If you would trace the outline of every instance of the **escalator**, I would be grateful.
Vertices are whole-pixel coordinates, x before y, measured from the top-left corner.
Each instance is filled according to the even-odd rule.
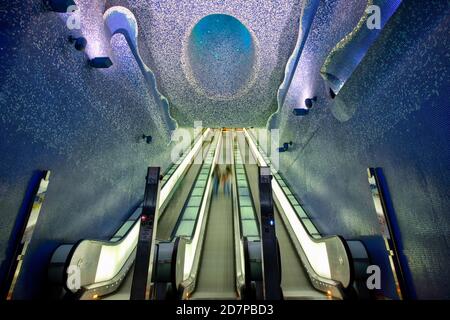
[[[277,237],[279,243],[281,258],[282,278],[281,285],[283,292],[284,299],[294,298],[301,299],[325,299],[326,295],[314,289],[298,255],[292,243],[287,230],[276,206],[274,206],[275,221]],[[250,152],[248,144],[243,144],[244,139],[241,138],[240,150],[241,154],[245,154],[247,158],[244,165],[247,174],[252,196],[254,201],[258,201],[259,197],[258,178],[258,166],[256,160]]]
[[[339,237],[321,237],[314,225],[305,213],[298,202],[292,194],[279,173],[273,172],[272,186],[278,188],[274,190],[274,212],[276,231],[280,251],[281,269],[281,285],[284,299],[341,299],[348,298],[351,291],[350,285],[353,281],[353,269],[350,247],[362,252],[360,243],[353,241],[345,241]],[[252,195],[255,202],[259,200],[258,165],[270,165],[270,161],[261,148],[253,141],[253,137],[244,129],[245,134],[240,132],[238,141],[250,185]],[[328,266],[328,274],[323,275],[313,268],[317,265]],[[260,217],[260,211],[256,216]],[[258,212],[260,207],[256,206]]]
[[[262,276],[262,260],[261,249],[260,226],[257,210],[257,203],[252,195],[249,178],[247,174],[236,135],[235,133],[234,142],[234,153],[235,181],[233,190],[236,195],[235,204],[235,245],[238,249],[236,252],[236,271],[237,277],[236,286],[242,300],[259,300],[263,299]]]
[[[182,168],[183,160],[176,163],[165,176],[160,194],[163,199],[159,205],[161,211],[157,213],[155,237],[155,255],[152,276],[152,299],[170,299],[177,298],[177,291],[186,281],[184,266],[189,263],[192,270],[193,261],[187,262],[189,258],[198,255],[202,252],[198,239],[204,233],[197,230],[206,221],[205,217],[211,204],[216,207],[215,201],[211,202],[211,183],[213,166],[218,160],[222,136],[221,131],[208,129],[204,134],[197,152],[188,160],[189,164]],[[130,300],[134,273],[133,263],[136,253],[137,234],[139,230],[138,220],[142,209],[141,204],[109,242],[85,240],[73,245],[62,245],[54,252],[49,273],[55,275],[65,274],[69,266],[77,265],[82,267],[82,287],[71,296],[76,299]],[[179,257],[183,259],[183,266],[179,267],[175,260]],[[203,276],[199,282],[201,289],[205,279]],[[183,249],[179,249],[180,242]],[[219,201],[218,206],[223,206]]]
[[[190,299],[236,299],[235,274],[234,266],[233,219],[232,196],[219,191],[218,193],[212,195],[211,202],[208,214],[205,238],[201,254],[201,259],[195,291],[191,294]],[[231,132],[223,132],[222,145],[219,157],[219,170],[225,172],[227,166],[232,164],[231,157],[232,153]]]
[[[184,178],[180,179],[179,185],[171,199],[159,216],[156,239],[162,241],[167,241],[171,240],[173,232],[176,226],[179,217],[190,194],[196,180],[201,170],[203,162],[197,161],[190,165],[189,171],[185,174]],[[212,140],[207,140],[203,143],[202,158],[200,159],[205,159],[209,150]]]
[[[203,234],[200,230],[206,221],[207,213],[210,206],[211,188],[211,182],[214,164],[216,163],[222,136],[220,131],[214,129],[214,138],[208,147],[204,151],[204,160],[197,170],[193,185],[186,199],[178,204],[169,204],[168,207],[176,206],[182,209],[176,218],[171,218],[170,213],[166,217],[165,221],[171,221],[170,225],[174,228],[167,228],[159,231],[158,254],[155,260],[155,267],[153,275],[153,289],[154,293],[153,298],[160,300],[181,298],[183,294],[182,286],[187,282],[191,271],[197,268],[198,264],[194,262],[194,257],[199,256],[203,239],[199,242],[199,238]]]
[[[139,228],[138,219],[142,210],[142,203],[136,209],[109,241],[100,241],[84,240],[72,245],[68,244],[59,246],[52,256],[49,271],[49,278],[52,284],[62,287],[64,296],[73,299],[129,299],[131,284],[133,276],[133,263],[136,253],[135,249]],[[204,154],[209,150],[214,134],[209,128],[201,132],[190,146],[176,162],[168,168],[161,181],[160,204],[161,212],[157,215],[162,218],[158,222],[159,238],[163,239],[174,227],[174,223],[180,214],[180,204],[185,202],[193,185],[193,181],[199,173],[199,169],[203,158],[199,157],[200,151]],[[67,287],[67,276],[70,266],[76,266],[80,268],[81,280],[80,288],[73,290]]]
[[[295,249],[292,243],[283,221],[275,205],[274,207],[275,223],[277,237],[280,249],[281,259],[282,279],[281,283],[284,299],[294,298],[299,299],[326,299],[325,294],[317,291],[311,284],[309,278]],[[241,142],[239,145],[241,156],[245,157],[244,166],[254,202],[258,201],[259,197],[258,176],[258,166],[256,160],[251,153],[248,145],[242,137],[237,140]],[[255,210],[260,211],[257,205]],[[257,215],[259,217],[259,211]]]
[[[297,253],[278,210],[275,206],[274,208],[277,236],[279,243],[281,256],[282,276],[282,280],[281,285],[283,292],[284,299],[310,299],[319,300],[328,298],[326,294],[318,291],[313,287],[299,256]]]
[[[212,135],[205,137],[201,150],[201,158],[198,158],[190,165],[188,170],[182,178],[178,181],[174,191],[167,203],[159,213],[156,237],[157,242],[169,242],[173,241],[172,235],[182,214],[184,206],[187,201],[201,170],[203,163],[203,159],[205,159],[209,150],[214,137]],[[120,287],[113,293],[101,298],[105,300],[129,300],[131,289],[134,268],[131,268]]]
[[[233,299],[254,300],[265,299],[268,278],[277,283],[284,299],[344,299],[350,296],[355,275],[353,258],[357,256],[363,267],[366,263],[365,250],[358,241],[346,241],[337,236],[325,237],[321,236],[279,173],[272,171],[273,179],[267,182],[261,193],[266,198],[273,195],[273,219],[269,221],[264,213],[263,219],[265,228],[261,228],[260,179],[260,167],[270,167],[270,161],[258,144],[257,140],[246,130],[218,130],[206,129],[185,155],[167,171],[161,183],[160,202],[155,221],[155,255],[149,272],[152,291],[150,299],[202,299],[229,300]],[[109,242],[85,240],[73,245],[62,245],[54,252],[49,273],[65,285],[69,266],[77,266],[82,270],[81,289],[72,290],[72,294],[78,299],[130,300],[138,233],[141,204]],[[232,173],[230,195],[214,191],[214,169],[216,165],[223,173],[229,165]],[[276,260],[281,267],[275,271],[266,271],[264,277],[263,254],[264,250]],[[271,239],[278,239],[268,246],[262,245],[261,230],[267,230],[268,225],[272,230]],[[263,231],[263,239],[267,240],[267,231]],[[201,161],[193,161],[200,155]]]

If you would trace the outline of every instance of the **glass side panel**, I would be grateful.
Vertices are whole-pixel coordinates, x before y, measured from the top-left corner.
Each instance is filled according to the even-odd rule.
[[[311,221],[312,220],[306,219],[302,219],[302,221],[306,228],[309,232],[311,234],[313,234],[318,233],[317,229],[315,227]]]
[[[242,207],[240,208],[241,220],[253,220],[255,218],[253,208],[251,207]]]
[[[239,171],[236,172],[237,178],[244,178],[245,180],[246,177],[245,172],[237,172]]]
[[[207,180],[197,180],[195,187],[196,185],[196,189],[198,187],[202,187],[203,189],[206,185]]]
[[[282,188],[286,196],[292,195],[291,194],[291,192],[289,188],[285,186],[285,187]]]
[[[192,193],[192,196],[202,196],[203,194],[204,188],[200,187],[195,187]]]
[[[130,221],[135,222],[140,216],[142,212],[143,204],[141,204],[133,213],[128,219]]]
[[[290,199],[291,204],[297,204],[297,201],[295,197],[291,194],[291,195],[288,196],[289,201]]]
[[[308,217],[306,213],[301,206],[299,202],[287,186],[282,177],[279,173],[272,173],[292,205],[297,214],[299,218],[302,218],[302,222],[305,226],[309,233],[315,238],[321,238],[321,236],[311,220]],[[265,152],[261,147],[253,135],[253,140],[256,141],[258,151],[260,152],[263,159],[269,164],[270,159],[267,156]],[[250,132],[251,136],[253,134]]]
[[[240,180],[238,183],[239,187],[243,187],[248,188],[248,185],[246,180]]]
[[[246,236],[258,236],[259,234],[259,232],[255,221],[253,220],[243,220],[242,223],[243,235]]]
[[[297,205],[293,205],[294,209],[297,213],[297,215],[301,218],[308,218],[308,217],[304,211],[301,206]]]
[[[199,209],[199,207],[186,207],[185,211],[184,211],[182,219],[185,220],[195,220],[197,216]]]
[[[114,236],[115,237],[120,237],[120,238],[124,236],[132,226],[135,222],[133,221],[126,221],[122,226],[117,232]]]
[[[177,228],[176,236],[191,236],[195,223],[195,221],[187,220],[186,221],[182,221],[179,225],[178,230]]]
[[[191,196],[188,203],[188,207],[199,207],[202,199],[202,196]]]
[[[248,207],[252,206],[252,204],[251,200],[249,196],[240,195],[239,200],[240,206],[250,206]]]
[[[277,180],[279,184],[283,189],[283,191],[285,186],[286,188],[286,185],[284,181],[282,180]]]
[[[250,195],[249,194],[249,191],[247,187],[240,187],[239,185],[238,193],[239,191],[239,195],[246,196]]]

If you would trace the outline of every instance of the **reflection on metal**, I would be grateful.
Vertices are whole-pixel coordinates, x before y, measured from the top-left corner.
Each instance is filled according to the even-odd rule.
[[[160,171],[160,167],[149,167],[146,182],[145,194],[143,208],[140,218],[140,227],[135,260],[133,279],[130,300],[148,300],[150,296],[151,279],[153,266],[154,246],[156,234],[156,228],[153,227],[157,225],[157,212],[159,207]]]
[[[281,269],[275,227],[275,223],[271,183],[272,177],[271,171],[269,167],[259,167],[259,185],[261,221],[260,231],[261,241],[263,280],[263,292],[265,300],[278,300],[282,299],[281,280]]]
[[[157,249],[155,261],[153,276],[153,287],[151,297],[152,300],[167,300],[176,298],[176,293],[177,289],[176,284],[176,260],[179,243],[181,239],[177,237],[175,241],[167,242],[159,242],[157,245]]]
[[[50,171],[43,171],[41,180],[35,191],[33,193],[34,199],[27,210],[26,224],[22,228],[22,237],[15,250],[13,258],[14,259],[5,282],[5,288],[7,289],[6,300],[12,300],[13,298],[14,290],[21,272],[22,265],[29,245],[31,241],[40,213],[47,190],[50,176]]]
[[[385,185],[382,181],[382,168],[368,168],[368,178],[377,215],[381,228],[381,232],[385,242],[386,249],[388,253],[390,263],[395,283],[398,296],[402,300],[406,298],[405,281],[401,263],[399,257],[399,252],[391,220],[391,215],[392,213],[387,203],[388,191]]]
[[[245,279],[245,283],[243,299],[248,300],[263,300],[264,298],[263,273],[262,268],[262,260],[261,241],[250,241],[245,238],[244,245]]]

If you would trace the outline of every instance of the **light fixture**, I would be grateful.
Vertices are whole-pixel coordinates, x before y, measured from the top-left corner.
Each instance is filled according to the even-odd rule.
[[[293,110],[293,114],[296,116],[305,116],[309,114],[309,109],[311,109],[316,101],[317,101],[317,97],[315,95],[313,98],[309,98],[305,99],[305,102],[304,102],[306,109],[304,108],[294,108]]]
[[[89,66],[93,67],[94,68],[108,68],[112,66],[113,64],[113,63],[109,57],[96,57],[96,58],[89,60]]]
[[[70,43],[74,44],[76,50],[80,51],[84,51],[87,45],[87,40],[83,37],[79,37],[77,38],[71,35],[70,35],[68,39]]]
[[[305,116],[309,114],[309,109],[300,108],[297,108],[293,109],[293,114],[296,116]]]
[[[71,6],[75,6],[76,5],[74,1],[72,0],[44,0],[44,5],[50,10],[55,12],[66,13],[67,13],[67,9]]]
[[[315,102],[317,101],[317,97],[315,96],[316,97],[306,99],[305,101],[305,105],[307,109],[313,108],[312,107],[314,103]]]
[[[293,143],[291,140],[290,142],[286,142],[284,143],[284,147],[286,150],[288,149],[290,148],[288,147],[293,145]]]
[[[151,144],[151,143],[153,139],[151,135],[147,135],[144,134],[143,133],[142,138],[147,144]]]
[[[293,142],[291,141],[289,142],[287,142],[283,144],[283,147],[278,148],[279,153],[280,152],[284,152],[288,151],[290,145],[291,147],[293,144]]]
[[[331,99],[335,99],[336,95],[336,94],[330,86],[329,91],[329,95]]]

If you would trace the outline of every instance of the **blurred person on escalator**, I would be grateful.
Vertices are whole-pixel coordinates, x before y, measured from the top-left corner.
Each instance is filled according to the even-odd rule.
[[[219,186],[220,186],[221,174],[219,168],[220,167],[216,164],[214,168],[213,175],[213,191],[215,196],[219,195],[218,194]]]
[[[223,177],[224,183],[224,191],[225,195],[231,195],[231,173],[232,175],[231,165],[227,165],[225,170],[224,179]]]

